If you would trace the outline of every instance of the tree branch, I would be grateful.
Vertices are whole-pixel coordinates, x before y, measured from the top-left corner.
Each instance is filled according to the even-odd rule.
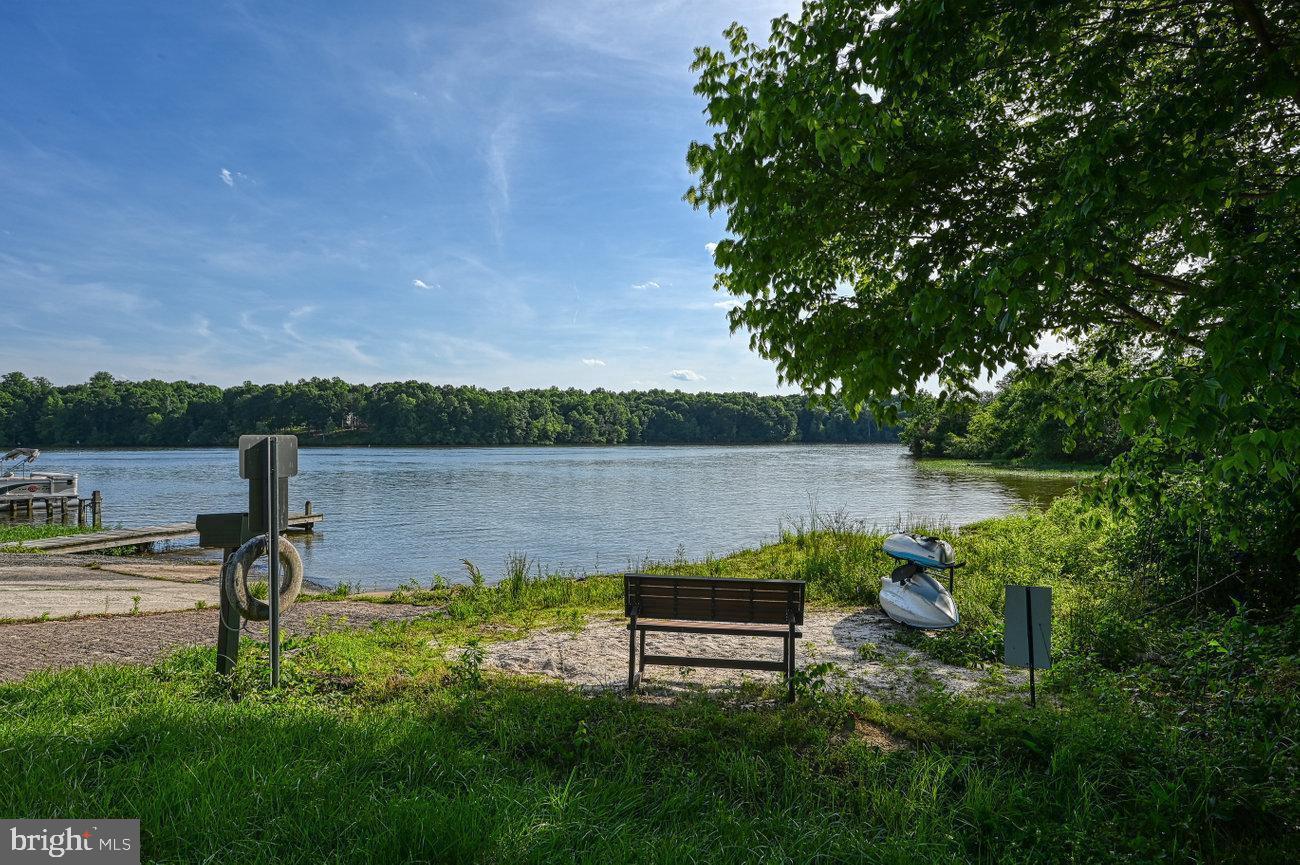
[[[1099,280],[1093,279],[1088,281],[1096,290],[1102,299],[1124,314],[1127,319],[1148,332],[1162,335],[1199,349],[1204,350],[1204,342],[1187,334],[1181,333],[1167,324],[1153,317],[1107,291],[1105,285]]]
[[[1170,293],[1180,296],[1185,296],[1193,294],[1201,290],[1201,286],[1178,277],[1153,272],[1135,263],[1130,262],[1129,265],[1138,276],[1170,289]]]

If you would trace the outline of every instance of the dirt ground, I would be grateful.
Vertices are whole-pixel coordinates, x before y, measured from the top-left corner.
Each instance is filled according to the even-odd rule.
[[[1026,675],[997,666],[983,671],[943,664],[894,640],[900,628],[877,609],[861,611],[808,611],[803,630],[804,638],[797,641],[796,664],[799,669],[825,662],[834,663],[837,672],[828,677],[829,683],[878,697],[904,697],[924,688],[936,687],[958,695],[995,683],[1021,684]],[[515,641],[485,645],[484,665],[503,671],[548,676],[591,690],[626,688],[629,638],[624,618],[591,617],[581,631],[541,630]],[[646,635],[646,653],[656,654],[780,660],[781,640],[765,638],[653,633]],[[649,666],[642,675],[642,692],[653,695],[670,696],[690,690],[710,690],[733,686],[744,677],[760,681],[778,682],[779,672]]]
[[[0,681],[13,681],[39,670],[105,663],[151,663],[182,645],[215,645],[218,619],[216,609],[192,610],[135,616],[105,616],[68,620],[0,625]],[[284,614],[282,626],[288,634],[309,633],[322,616],[344,617],[350,627],[366,627],[375,622],[413,619],[431,612],[427,608],[348,601],[297,602]],[[265,623],[247,624],[245,633],[257,639],[265,639]]]

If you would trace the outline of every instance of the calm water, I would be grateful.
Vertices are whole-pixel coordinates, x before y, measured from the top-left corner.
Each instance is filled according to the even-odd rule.
[[[454,580],[464,576],[463,559],[474,561],[491,579],[500,575],[506,555],[521,551],[553,568],[621,570],[644,559],[671,559],[681,548],[689,558],[726,553],[773,539],[784,521],[838,511],[883,527],[916,520],[964,523],[1004,513],[1024,503],[1041,503],[1066,488],[1069,482],[960,476],[916,469],[898,445],[788,446],[760,447],[462,448],[306,448],[300,451],[300,474],[290,481],[292,511],[308,498],[327,518],[314,537],[296,536],[310,578],[327,585],[342,580],[387,588],[412,578],[427,582],[435,572]],[[133,526],[192,519],[196,513],[245,510],[246,491],[233,449],[45,451],[40,467],[79,472],[82,494],[103,491],[106,523]],[[180,553],[195,554],[198,548],[179,546]]]

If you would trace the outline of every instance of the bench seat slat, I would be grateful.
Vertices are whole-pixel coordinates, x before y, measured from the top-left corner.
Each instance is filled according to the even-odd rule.
[[[783,638],[789,635],[789,628],[785,625],[769,625],[726,622],[709,622],[678,620],[646,620],[638,619],[635,624],[635,629],[649,632],[682,633],[730,634],[740,636],[754,636]],[[802,631],[796,628],[795,637],[802,637]],[[627,627],[632,628],[630,621]]]
[[[736,658],[715,658],[707,657],[656,655],[646,654],[641,656],[643,661],[647,665],[690,667],[707,667],[714,668],[768,670],[781,672],[785,670],[785,662],[742,659]]]
[[[716,604],[707,599],[679,599],[674,603],[672,598],[663,599],[640,596],[639,601],[640,615],[649,618],[693,619],[702,616],[710,620],[726,621],[784,623],[789,605],[785,603],[764,603],[756,602],[752,605],[746,601],[717,599]]]

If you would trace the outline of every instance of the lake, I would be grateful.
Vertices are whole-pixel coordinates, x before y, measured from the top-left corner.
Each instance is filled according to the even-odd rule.
[[[389,588],[412,578],[427,583],[436,572],[451,580],[464,579],[463,559],[470,559],[493,580],[501,575],[507,554],[524,553],[551,569],[621,571],[645,561],[724,554],[776,539],[783,524],[837,511],[882,528],[918,523],[959,525],[1008,512],[1026,504],[1043,504],[1069,487],[1068,479],[967,476],[917,468],[899,444],[859,445],[486,448],[302,448],[299,475],[289,482],[292,512],[308,500],[327,517],[314,536],[295,535],[310,579],[328,585],[342,581]],[[239,479],[237,452],[231,449],[45,451],[38,467],[79,473],[82,495],[102,490],[106,525],[136,526],[193,519],[196,513],[245,510],[246,482]],[[199,555],[196,545],[176,544],[172,551]]]

